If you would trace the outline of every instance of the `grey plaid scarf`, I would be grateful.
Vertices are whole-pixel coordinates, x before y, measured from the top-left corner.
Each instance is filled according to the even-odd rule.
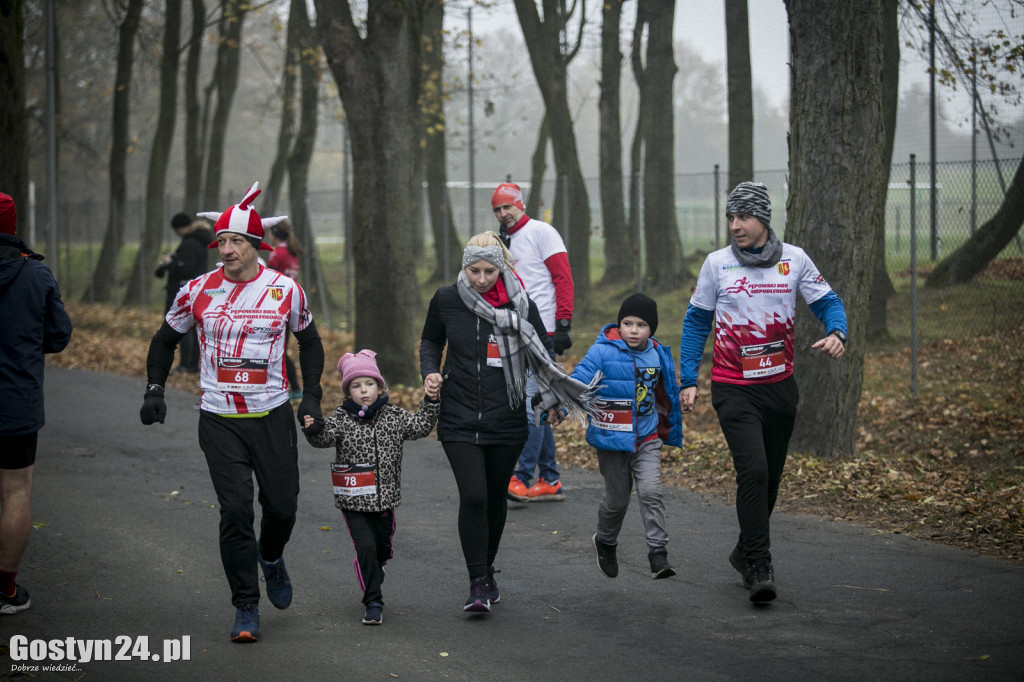
[[[480,318],[492,325],[506,381],[509,403],[514,409],[524,400],[527,367],[533,372],[542,401],[535,411],[535,421],[538,425],[543,412],[558,404],[569,417],[583,418],[587,412],[599,419],[599,412],[593,404],[602,376],[599,372],[588,385],[565,374],[551,358],[533,326],[528,320],[529,300],[516,275],[500,265],[503,282],[513,307],[509,308],[496,308],[485,300],[470,284],[464,270],[460,271],[457,282],[457,289],[465,305]]]

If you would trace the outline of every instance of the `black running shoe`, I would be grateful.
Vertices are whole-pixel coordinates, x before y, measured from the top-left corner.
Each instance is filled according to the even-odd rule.
[[[615,578],[618,574],[618,567],[616,555],[616,546],[607,544],[597,540],[596,533],[592,539],[595,548],[597,553],[597,562],[600,569],[608,578]]]
[[[676,575],[676,571],[669,563],[667,556],[667,550],[663,547],[651,549],[648,554],[651,570],[651,577],[656,580],[671,577]]]
[[[732,566],[742,577],[744,588],[749,590],[753,585],[750,574],[749,568],[749,564],[743,556],[739,545],[737,545],[729,556],[729,561]]]
[[[752,563],[750,570],[750,576],[751,586],[749,590],[749,601],[756,603],[764,603],[772,601],[776,598],[777,594],[774,578],[774,572],[770,559],[762,559]]]

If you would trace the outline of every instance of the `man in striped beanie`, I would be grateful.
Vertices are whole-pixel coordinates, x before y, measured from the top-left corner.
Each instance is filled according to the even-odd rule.
[[[807,254],[800,248],[780,241],[771,227],[771,203],[764,183],[742,182],[731,192],[726,203],[726,215],[732,239],[730,245],[709,254],[703,265],[685,317],[680,348],[680,401],[683,414],[693,411],[697,395],[698,369],[713,322],[716,329],[711,377],[711,399],[732,454],[737,483],[736,507],[740,528],[738,541],[728,560],[740,574],[752,602],[761,603],[776,599],[776,589],[770,549],[769,520],[777,497],[798,403],[797,385],[793,375],[794,319],[798,292],[825,327],[827,335],[811,345],[835,360],[844,356],[847,326],[844,304],[824,280]]]

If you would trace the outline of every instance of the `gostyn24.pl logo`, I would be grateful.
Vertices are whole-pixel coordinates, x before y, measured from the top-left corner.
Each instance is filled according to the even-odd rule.
[[[61,669],[68,670],[78,663],[84,664],[96,661],[149,661],[158,662],[189,661],[191,654],[190,636],[184,636],[179,639],[164,639],[159,649],[151,650],[148,636],[118,636],[111,639],[80,639],[72,637],[48,640],[38,639],[30,640],[21,634],[10,637],[9,654],[12,661],[38,663],[45,662],[49,665],[38,666],[23,663],[12,665],[12,671],[26,672],[52,669],[48,666],[56,663],[61,665]]]

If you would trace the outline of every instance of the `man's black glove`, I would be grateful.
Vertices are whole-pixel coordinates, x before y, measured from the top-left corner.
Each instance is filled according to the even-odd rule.
[[[313,436],[318,435],[323,429],[325,425],[321,410],[320,400],[310,395],[305,395],[300,403],[297,413],[297,418],[300,424],[303,424],[305,415],[311,416],[314,420],[313,424],[309,427],[302,426],[302,431],[306,434]]]
[[[144,399],[144,403],[140,410],[140,418],[143,425],[150,425],[156,422],[164,423],[167,410],[166,404],[164,398],[164,387],[158,384],[148,384]]]
[[[559,355],[573,346],[571,335],[571,325],[570,320],[566,319],[556,320],[556,328],[552,339],[556,355]]]

